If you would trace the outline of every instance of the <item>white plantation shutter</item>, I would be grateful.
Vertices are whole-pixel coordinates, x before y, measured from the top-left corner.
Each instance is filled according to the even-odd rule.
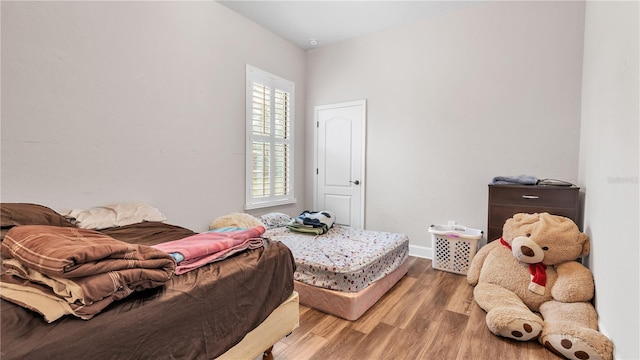
[[[247,188],[245,209],[249,209],[286,204],[296,202],[293,193],[293,124],[294,84],[290,81],[278,77],[251,66],[247,65],[246,75],[247,81],[247,137],[246,180]]]

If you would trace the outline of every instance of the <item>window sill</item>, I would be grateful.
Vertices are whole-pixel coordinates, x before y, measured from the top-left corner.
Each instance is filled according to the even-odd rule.
[[[294,198],[291,199],[287,199],[271,201],[259,202],[261,203],[245,204],[244,206],[244,210],[250,210],[262,208],[278,206],[297,203],[296,202],[298,201]]]

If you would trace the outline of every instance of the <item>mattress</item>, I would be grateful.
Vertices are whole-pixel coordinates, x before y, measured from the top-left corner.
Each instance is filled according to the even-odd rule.
[[[291,231],[285,227],[280,227],[267,230],[263,237],[284,243],[291,251],[295,259],[296,269],[294,276],[295,280],[309,285],[344,292],[358,292],[366,288],[394,271],[402,265],[408,257],[409,237],[404,234],[359,229],[345,226],[335,225],[327,233],[320,235],[311,235],[296,233]]]

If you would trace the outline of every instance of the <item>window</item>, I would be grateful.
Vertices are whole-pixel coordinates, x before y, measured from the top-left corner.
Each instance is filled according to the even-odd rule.
[[[293,151],[294,83],[248,65],[246,71],[246,197],[245,210],[292,203],[296,201],[293,190]]]

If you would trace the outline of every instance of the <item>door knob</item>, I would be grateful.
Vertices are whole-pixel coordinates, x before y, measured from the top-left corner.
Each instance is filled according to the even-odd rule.
[[[354,183],[352,184],[359,185],[360,183],[360,181],[358,180],[354,181],[350,181],[350,183]]]

